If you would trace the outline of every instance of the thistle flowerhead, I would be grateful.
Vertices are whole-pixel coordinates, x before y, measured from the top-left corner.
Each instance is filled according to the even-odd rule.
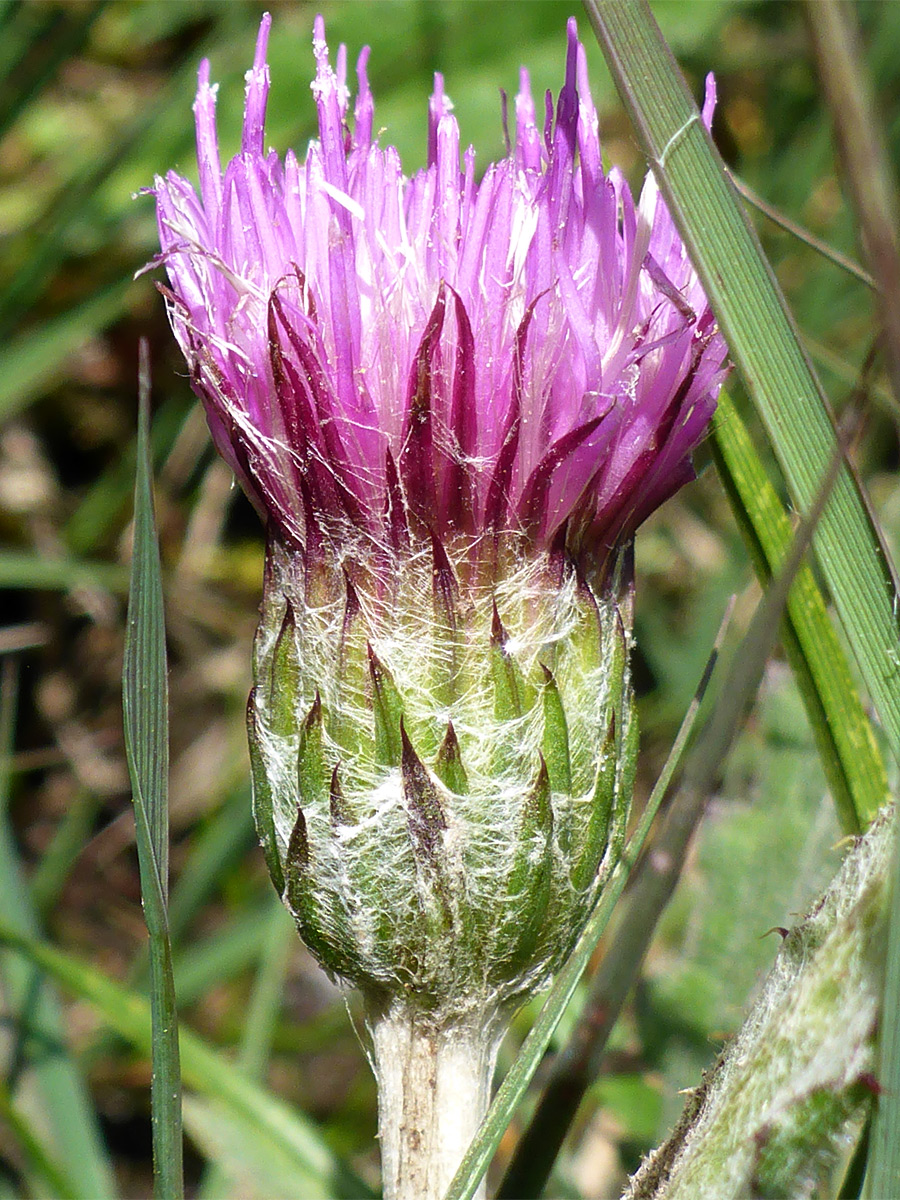
[[[568,952],[620,852],[630,796],[636,733],[629,676],[630,602],[628,543],[641,520],[691,476],[690,453],[704,432],[723,374],[724,345],[683,246],[650,177],[637,204],[621,174],[603,168],[583,49],[570,20],[565,83],[540,128],[525,71],[521,75],[510,154],[480,173],[471,148],[460,157],[459,131],[439,75],[428,107],[428,166],[407,179],[396,151],[374,136],[374,106],[361,53],[352,118],[343,46],[332,70],[320,18],[313,39],[319,134],[301,161],[265,150],[267,16],[248,75],[242,150],[221,170],[208,63],[202,66],[195,105],[200,191],[172,172],[155,186],[170,317],[217,444],[268,526],[269,546],[249,717],[256,817],[271,874],[312,950],[330,971],[367,991],[449,1017],[511,1001],[547,978]]]

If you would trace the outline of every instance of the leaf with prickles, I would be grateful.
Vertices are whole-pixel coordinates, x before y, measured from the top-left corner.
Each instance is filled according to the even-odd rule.
[[[403,713],[402,700],[390,671],[377,657],[370,644],[367,642],[368,665],[371,680],[374,723],[375,760],[380,766],[395,767],[400,766],[402,753],[400,727]]]
[[[549,777],[550,787],[553,792],[571,795],[572,787],[568,729],[567,720],[557,684],[551,670],[542,664],[542,671],[544,676],[543,701],[544,726],[542,747]]]
[[[618,723],[614,711],[610,716],[608,729],[600,754],[592,800],[585,828],[575,848],[575,862],[570,875],[573,887],[580,892],[589,887],[594,879],[607,848],[614,808],[618,799],[617,781],[619,770],[617,759],[618,735]]]
[[[324,804],[329,794],[329,778],[325,761],[323,739],[323,719],[320,695],[317,689],[312,707],[301,725],[298,758],[298,784],[301,801],[306,805]]]
[[[424,858],[433,868],[439,865],[441,834],[447,828],[446,821],[437,791],[424,765],[419,758],[408,737],[404,724],[401,718],[400,731],[402,748],[401,769],[404,796],[406,800],[410,833],[417,855]]]
[[[269,685],[265,715],[266,725],[276,737],[289,737],[295,734],[297,729],[297,704],[300,693],[300,667],[295,614],[289,598],[279,632],[276,638],[270,662]]]
[[[435,761],[434,770],[436,775],[450,792],[461,796],[468,794],[468,780],[462,760],[460,746],[452,722],[448,721],[446,732]]]
[[[507,651],[508,634],[501,621],[497,607],[494,601],[492,612],[491,645],[491,671],[494,690],[494,714],[496,719],[505,721],[522,716],[525,691],[525,684],[518,665]]]
[[[273,798],[259,737],[256,708],[256,688],[250,691],[247,709],[247,723],[251,770],[253,816],[269,873],[278,894],[283,894],[285,884],[283,871],[279,856],[273,810]]]
[[[510,920],[505,921],[499,936],[512,938],[508,957],[503,946],[499,947],[505,973],[527,967],[537,947],[546,918],[552,884],[552,864],[553,814],[549,773],[544,757],[540,755],[537,775],[523,805],[513,864],[507,880],[506,891]]]

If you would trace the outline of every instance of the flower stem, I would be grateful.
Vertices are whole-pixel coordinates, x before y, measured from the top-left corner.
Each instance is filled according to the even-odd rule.
[[[394,1007],[386,1012],[370,1013],[369,1021],[374,1045],[374,1064],[377,1083],[384,1200],[441,1200],[486,1112],[498,1042],[495,1027],[460,1025],[443,1026],[404,1007]],[[485,1196],[483,1183],[475,1200]]]

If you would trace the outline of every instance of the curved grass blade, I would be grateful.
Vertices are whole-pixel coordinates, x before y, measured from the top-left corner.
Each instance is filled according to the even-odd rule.
[[[77,587],[99,587],[123,593],[127,587],[127,575],[119,565],[106,562],[67,558],[48,558],[32,553],[0,550],[0,589],[66,590]]]
[[[290,955],[296,944],[297,934],[295,926],[279,897],[274,894],[270,897],[262,924],[262,943],[260,949],[258,969],[249,1001],[238,1058],[239,1065],[252,1079],[260,1079],[266,1068],[284,995],[284,983]],[[225,1156],[220,1154],[208,1169],[199,1189],[199,1200],[216,1200],[224,1195],[238,1194],[230,1184],[233,1171],[229,1171]]]
[[[819,79],[832,116],[837,147],[843,166],[843,182],[856,213],[861,235],[860,240],[875,280],[888,370],[896,399],[900,400],[900,255],[898,248],[898,210],[882,132],[864,65],[858,30],[851,9],[832,0],[806,1],[806,14],[818,65]]]
[[[865,829],[887,799],[888,786],[885,768],[869,721],[855,687],[844,651],[828,616],[825,603],[809,564],[800,567],[788,597],[782,640],[800,689],[832,795],[845,832],[856,835]],[[756,572],[763,586],[780,567],[793,537],[793,529],[731,398],[722,392],[714,421],[712,447],[715,462]]]
[[[3,357],[4,368],[0,380],[0,419],[6,419],[14,415],[64,373],[74,352],[122,312],[132,281],[116,283],[98,294],[90,297],[69,311],[7,341]]]
[[[664,196],[764,424],[795,503],[802,512],[808,510],[835,451],[836,438],[826,399],[799,342],[797,332],[769,265],[679,71],[645,1],[585,0],[585,6],[621,95],[636,126]],[[855,480],[846,465],[840,470],[832,496],[814,536],[814,547],[837,610],[894,754],[900,759],[900,649],[893,583],[877,534]]]
[[[747,203],[765,216],[774,224],[815,251],[823,257],[871,289],[876,289],[876,283],[872,276],[856,262],[771,205],[742,180],[729,172],[733,185]]]
[[[878,1066],[879,1089],[870,1139],[867,1170],[863,1194],[866,1200],[877,1200],[881,1197],[900,1195],[900,1021],[897,1016],[900,1012],[900,818],[895,810],[893,889],[890,914],[882,1011],[879,1033]]]
[[[36,1135],[29,1122],[17,1109],[13,1103],[5,1082],[0,1078],[0,1120],[12,1134],[25,1161],[25,1174],[31,1181],[37,1179],[45,1190],[43,1194],[48,1194],[63,1200],[79,1200],[79,1195],[74,1188],[72,1182],[54,1161],[51,1155]],[[37,1194],[42,1194],[36,1187]]]
[[[62,1014],[54,990],[42,971],[5,953],[0,960],[5,1015],[13,1026],[14,1037],[8,1055],[4,1046],[3,1068],[6,1088],[11,1092],[20,1069],[26,1068],[33,1090],[32,1098],[42,1110],[47,1131],[47,1153],[65,1174],[66,1185],[59,1195],[70,1193],[106,1200],[115,1194],[113,1175],[84,1081],[67,1050]],[[3,656],[0,689],[0,920],[20,935],[37,939],[40,927],[16,853],[14,837],[7,816],[17,684],[16,665],[11,655]],[[20,641],[27,643],[26,626]]]
[[[296,1195],[308,1200],[368,1200],[374,1196],[373,1190],[334,1155],[313,1124],[250,1080],[245,1073],[205,1043],[200,1037],[183,1027],[180,1031],[181,1057],[185,1086],[217,1103],[264,1147],[269,1142],[281,1157],[289,1156],[296,1172]],[[148,1001],[144,997],[117,984],[94,968],[61,951],[17,932],[7,925],[0,925],[0,943],[26,956],[75,995],[92,1005],[111,1029],[142,1053],[150,1053],[153,1038]]]
[[[171,952],[166,910],[168,887],[168,689],[161,572],[153,504],[149,447],[149,365],[147,344],[142,341],[140,353],[139,413],[133,556],[126,631],[123,676],[123,702],[126,757],[132,786],[143,905],[149,934],[151,978],[152,1046],[152,1079],[151,1092],[155,1190],[160,1200],[176,1200],[183,1196],[181,1097],[177,1014]]]

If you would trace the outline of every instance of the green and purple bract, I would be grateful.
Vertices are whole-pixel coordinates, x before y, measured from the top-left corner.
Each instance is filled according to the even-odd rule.
[[[478,178],[474,150],[460,156],[459,131],[439,75],[429,105],[427,168],[406,179],[397,151],[378,142],[363,51],[352,121],[343,48],[332,71],[320,17],[314,35],[319,134],[301,163],[264,150],[269,18],[264,17],[249,73],[241,152],[221,171],[208,63],[203,63],[195,106],[200,190],[173,172],[155,186],[169,314],[215,440],[269,527],[269,543],[248,717],[255,817],[271,875],[308,945],[330,973],[363,989],[370,1020],[470,1026],[489,1070],[503,1014],[559,969],[619,861],[625,838],[638,747],[630,664],[632,605],[628,543],[640,522],[691,475],[690,454],[705,431],[725,369],[725,344],[654,181],[648,177],[637,205],[621,173],[603,168],[583,49],[570,20],[565,82],[555,107],[548,95],[542,133],[524,70],[515,104],[514,147]],[[711,119],[714,94],[708,85],[704,118]],[[376,1036],[375,1060],[392,1054]]]

